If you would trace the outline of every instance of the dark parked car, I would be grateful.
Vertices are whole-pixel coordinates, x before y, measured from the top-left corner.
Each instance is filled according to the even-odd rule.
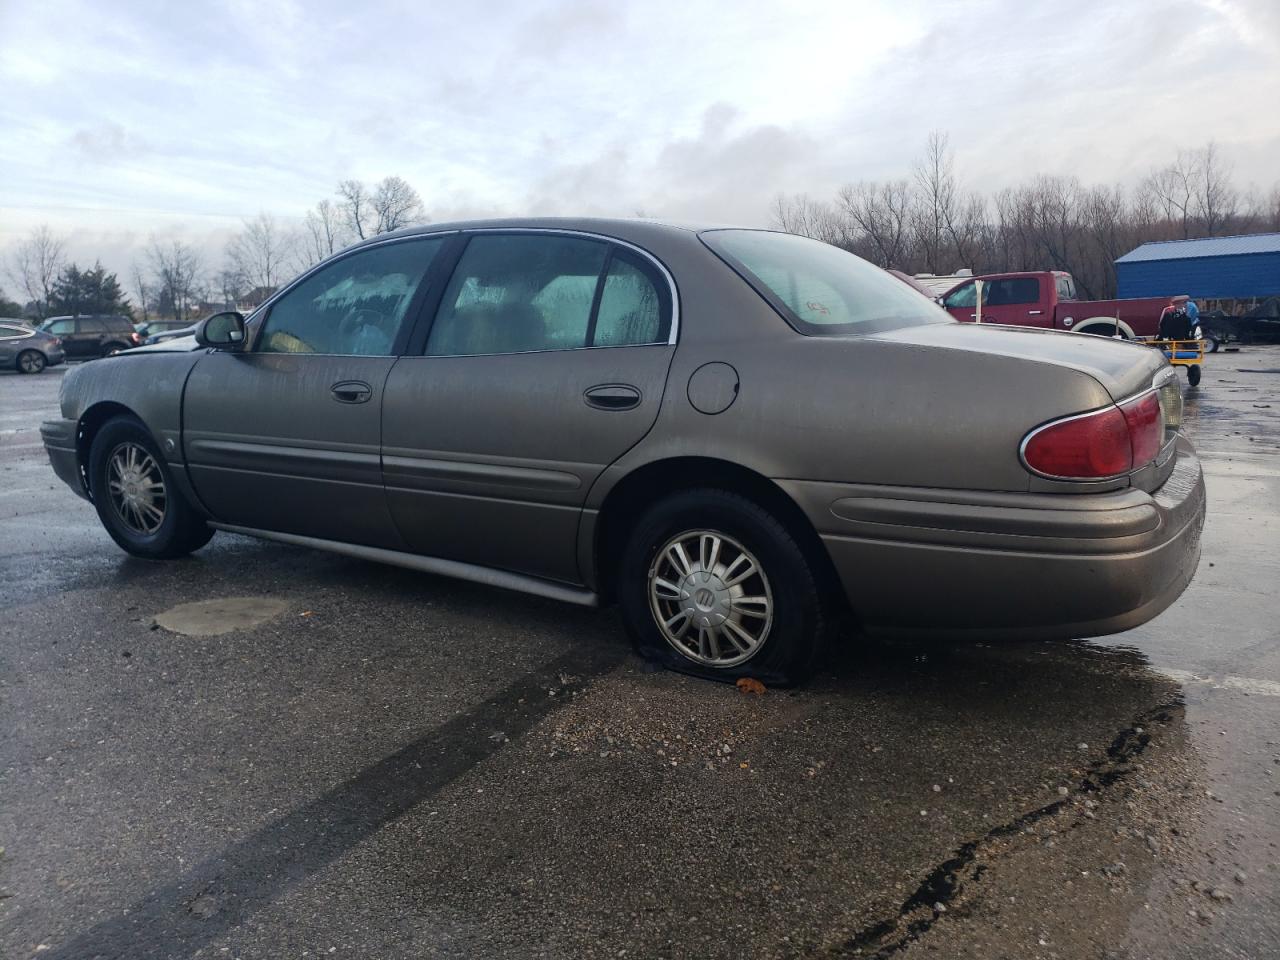
[[[151,320],[138,324],[134,324],[134,328],[144,345],[149,342],[155,342],[157,338],[171,334],[178,331],[183,331],[194,326],[192,322],[187,320]]]
[[[39,373],[48,366],[53,366],[64,362],[64,351],[61,341],[56,337],[35,329],[23,321],[0,319],[0,367],[15,369],[22,373]]]
[[[187,323],[182,326],[150,333],[143,339],[143,345],[147,346],[193,336],[198,324],[194,323]]]
[[[140,344],[142,340],[127,317],[112,315],[80,315],[48,318],[40,327],[40,331],[61,338],[68,359],[90,359],[105,356],[129,349]]]
[[[1119,631],[1153,618],[1183,591],[1198,563],[1205,494],[1198,457],[1178,431],[1182,400],[1176,376],[1157,350],[1101,338],[955,322],[925,296],[851,254],[812,240],[775,232],[582,219],[442,224],[381,237],[346,250],[295,280],[249,317],[222,313],[202,321],[195,338],[139,349],[69,372],[62,389],[62,418],[41,428],[54,471],[79,494],[92,499],[107,530],[126,551],[150,559],[182,556],[224,529],[591,605],[616,600],[640,651],[671,666],[713,677],[800,681],[812,666],[833,615],[850,611],[864,630],[887,635],[936,631],[975,637],[1078,637]]]

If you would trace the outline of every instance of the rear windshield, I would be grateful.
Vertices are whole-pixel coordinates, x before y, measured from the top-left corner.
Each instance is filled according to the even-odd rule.
[[[713,230],[699,234],[705,243],[740,274],[802,334],[824,336],[867,334],[908,327],[955,321],[928,298],[895,277],[852,254],[822,242],[790,234],[757,230]]]

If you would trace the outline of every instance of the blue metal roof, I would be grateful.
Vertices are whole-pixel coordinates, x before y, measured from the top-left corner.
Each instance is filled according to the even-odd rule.
[[[1175,241],[1151,242],[1144,244],[1116,260],[1117,264],[1231,255],[1280,253],[1280,233],[1259,234]]]

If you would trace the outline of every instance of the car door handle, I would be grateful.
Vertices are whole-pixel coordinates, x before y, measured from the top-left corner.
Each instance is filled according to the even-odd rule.
[[[1042,310],[1029,310],[1027,315],[1036,316],[1042,315]]]
[[[372,397],[372,389],[370,385],[361,381],[343,381],[332,385],[331,390],[331,395],[337,402],[352,404],[367,402]]]
[[[602,384],[587,389],[584,393],[584,399],[587,404],[598,409],[615,411],[632,409],[639,405],[642,399],[642,394],[637,388],[623,384]]]

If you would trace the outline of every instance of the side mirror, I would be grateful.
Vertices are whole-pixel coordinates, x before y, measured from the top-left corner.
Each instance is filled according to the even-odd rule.
[[[238,312],[231,311],[212,315],[198,324],[195,333],[195,339],[200,346],[223,350],[236,351],[243,349],[246,337],[245,318]]]

